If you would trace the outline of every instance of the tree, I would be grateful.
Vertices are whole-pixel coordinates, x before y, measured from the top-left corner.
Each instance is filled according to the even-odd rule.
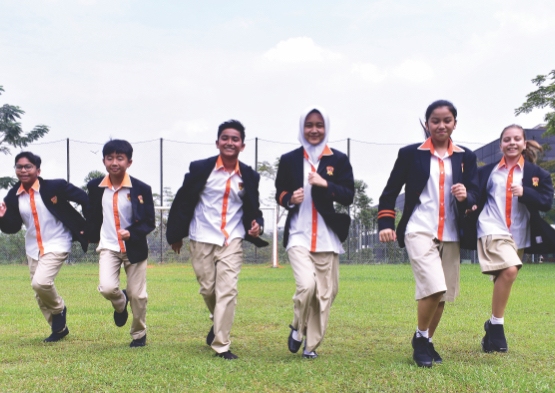
[[[555,135],[555,68],[547,75],[539,75],[531,81],[540,88],[539,89],[528,94],[526,102],[520,107],[514,110],[516,117],[522,113],[529,113],[534,109],[538,108],[541,109],[547,107],[554,110],[545,114],[544,120],[547,122],[547,129],[543,136],[544,137],[551,135]],[[551,83],[549,83],[549,79],[551,79]]]
[[[275,182],[280,161],[280,158],[276,158],[275,162],[272,164],[267,161],[260,162],[257,167],[257,171],[261,177],[271,180],[273,182]],[[270,206],[275,206],[278,210],[278,222],[280,222],[283,217],[287,212],[287,210],[276,203],[273,195],[265,198],[265,202]]]
[[[357,220],[367,227],[372,227],[375,222],[378,212],[376,208],[372,208],[371,206],[373,202],[372,198],[368,197],[366,193],[367,185],[364,181],[355,179],[355,192],[353,204],[349,208],[337,203],[335,205],[335,211],[342,213],[348,213],[350,209],[350,215],[353,220]]]
[[[44,125],[37,125],[32,130],[25,134],[19,121],[18,121],[25,112],[17,106],[5,104],[0,109],[0,152],[6,154],[10,154],[10,150],[9,146],[18,148],[25,147],[30,143],[35,141],[47,134],[49,130],[48,126]],[[12,187],[18,180],[12,177],[0,177],[0,189],[6,189]],[[0,94],[5,91],[0,85]]]
[[[106,176],[106,175],[103,171],[93,170],[94,171],[90,171],[84,179],[84,185],[81,186],[82,189],[88,193],[87,184],[92,180],[98,178],[102,178]]]

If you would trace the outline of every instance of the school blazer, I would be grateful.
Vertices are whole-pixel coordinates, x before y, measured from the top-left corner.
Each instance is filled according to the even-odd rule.
[[[419,201],[420,195],[427,184],[430,174],[431,151],[417,149],[423,144],[419,143],[401,148],[386,186],[379,200],[379,212],[385,210],[394,211],[396,200],[404,184],[405,187],[405,202],[401,219],[396,231],[399,247],[405,248],[404,242],[406,227],[413,212]],[[459,146],[465,152],[452,154],[451,159],[453,178],[453,184],[462,183],[467,189],[467,199],[462,202],[456,201],[457,209],[457,222],[459,229],[460,240],[469,235],[463,230],[468,227],[462,224],[465,219],[465,211],[476,203],[478,196],[478,174],[475,153],[463,146]],[[395,229],[395,217],[386,216],[378,219],[378,225],[379,231],[386,229]]]
[[[190,163],[189,172],[185,176],[182,187],[178,191],[172,204],[168,218],[166,237],[169,244],[173,244],[178,242],[189,235],[189,227],[194,214],[195,209],[200,199],[200,195],[203,190],[210,175],[215,167],[218,156],[214,156],[206,159],[195,161]],[[264,247],[270,244],[259,237],[253,237],[247,233],[251,228],[251,224],[254,219],[261,228],[260,236],[263,233],[264,221],[262,213],[259,207],[259,192],[258,190],[260,175],[249,166],[239,161],[239,165],[245,193],[242,198],[243,204],[243,213],[242,222],[245,229],[245,236],[244,240],[251,242],[257,247]]]
[[[130,192],[132,207],[132,224],[128,227],[123,229],[130,231],[130,239],[124,242],[128,259],[130,263],[134,264],[148,259],[148,252],[147,235],[155,229],[155,213],[151,187],[137,179],[130,176],[132,186]],[[90,181],[87,185],[89,193],[89,203],[87,209],[87,228],[86,232],[89,242],[94,243],[99,243],[100,239],[100,233],[103,222],[103,213],[102,200],[105,188],[99,186],[104,178],[98,178]]]
[[[555,253],[555,230],[546,222],[540,216],[539,211],[549,211],[552,206],[554,191],[551,176],[546,170],[528,161],[525,161],[523,172],[523,195],[518,198],[518,202],[524,204],[528,210],[530,214],[531,246],[525,249],[526,253],[530,254]],[[470,249],[477,249],[477,226],[478,218],[484,207],[487,201],[487,184],[492,172],[499,164],[499,161],[479,168],[479,197],[477,205],[477,210],[470,215],[471,219],[466,224],[468,227],[468,232],[473,234],[465,239],[465,248]]]
[[[88,242],[85,235],[80,234],[85,230],[86,222],[82,215],[69,203],[74,202],[82,206],[82,210],[86,213],[86,207],[88,203],[88,196],[82,189],[78,188],[62,179],[46,180],[39,177],[40,191],[40,195],[44,204],[49,212],[66,226],[71,232],[74,241],[78,241],[85,253],[88,247]],[[10,190],[4,199],[7,209],[5,216],[0,219],[0,228],[4,233],[13,234],[18,232],[21,228],[23,224],[19,208],[19,198],[16,194],[22,182],[17,182]]]
[[[328,182],[328,187],[311,187],[311,194],[314,206],[325,222],[337,235],[342,243],[347,239],[351,220],[349,215],[335,212],[334,201],[346,206],[353,204],[354,194],[354,179],[351,165],[347,156],[339,151],[332,149],[333,154],[321,157],[317,172],[320,176]],[[276,189],[276,201],[288,211],[285,227],[283,245],[287,248],[291,220],[294,214],[298,212],[299,205],[290,206],[290,200],[294,191],[304,186],[304,148],[301,147],[281,156],[275,183]]]

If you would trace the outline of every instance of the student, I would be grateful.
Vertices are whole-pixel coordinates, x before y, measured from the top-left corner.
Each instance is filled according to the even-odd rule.
[[[341,243],[347,239],[350,222],[350,216],[334,212],[334,201],[348,207],[352,204],[354,196],[354,181],[352,169],[348,157],[344,154],[327,146],[330,130],[329,121],[324,110],[318,107],[310,107],[301,114],[299,136],[300,147],[286,154],[281,157],[275,184],[277,202],[289,211],[285,225],[284,242],[296,282],[296,291],[293,297],[294,305],[294,316],[288,340],[288,348],[293,353],[298,352],[304,339],[305,343],[303,354],[303,358],[315,358],[319,355],[315,351],[323,340],[328,324],[330,308],[338,292],[339,268],[339,254],[344,253]]]
[[[412,340],[413,358],[418,366],[431,367],[433,363],[441,363],[442,359],[432,344],[432,338],[441,318],[446,300],[453,302],[459,293],[460,246],[460,230],[466,209],[476,204],[478,184],[476,157],[472,151],[454,144],[450,137],[456,126],[457,109],[449,101],[439,100],[428,106],[425,116],[425,127],[431,136],[423,143],[411,145],[401,148],[386,186],[380,198],[378,215],[379,237],[381,242],[398,241],[400,247],[406,247],[416,283],[415,297],[418,302],[418,325]],[[403,186],[405,186],[405,203],[402,217],[395,233],[395,202]]]
[[[19,180],[8,193],[0,207],[0,228],[3,232],[11,234],[18,233],[23,223],[26,228],[25,245],[32,286],[38,304],[46,320],[51,327],[52,333],[44,342],[56,342],[70,333],[66,324],[67,306],[54,285],[54,281],[62,266],[69,256],[72,241],[79,241],[85,253],[89,244],[83,234],[85,219],[73,207],[69,202],[75,202],[85,208],[89,199],[85,192],[62,179],[52,180],[45,180],[40,177],[41,158],[30,152],[22,152],[15,156],[15,172]]]
[[[192,265],[200,285],[200,293],[203,297],[209,311],[213,324],[206,338],[206,343],[216,351],[216,356],[229,360],[239,358],[230,351],[230,333],[233,322],[238,291],[237,284],[243,257],[243,238],[258,247],[269,245],[259,237],[263,232],[264,221],[259,206],[259,175],[250,167],[239,161],[238,157],[245,147],[245,127],[237,120],[230,120],[221,124],[218,129],[216,145],[220,152],[218,156],[192,162],[183,182],[172,204],[167,223],[167,241],[178,254],[183,246],[183,238],[189,236]]]
[[[106,299],[110,300],[114,309],[113,319],[117,327],[121,327],[126,324],[128,317],[127,304],[131,303],[133,318],[130,333],[132,340],[129,347],[143,347],[146,343],[146,316],[147,300],[146,281],[148,248],[146,236],[155,229],[155,215],[151,187],[128,174],[127,170],[132,164],[133,147],[128,141],[115,139],[106,143],[103,148],[103,162],[108,173],[105,177],[91,180],[87,185],[89,196],[87,231],[88,238],[91,243],[99,243],[96,251],[100,253],[99,264],[99,283],[98,290]],[[122,263],[127,276],[127,289],[120,290],[120,271]]]
[[[484,166],[479,169],[480,198],[475,216],[478,217],[477,235],[478,239],[477,247],[480,266],[483,274],[491,275],[494,281],[491,318],[484,323],[485,335],[482,340],[481,345],[484,352],[508,352],[508,347],[504,331],[504,314],[512,286],[522,265],[521,259],[525,250],[529,253],[555,253],[555,230],[539,216],[539,211],[547,211],[551,209],[554,191],[550,174],[535,164],[538,152],[543,150],[536,141],[527,141],[524,129],[517,125],[510,125],[502,131],[500,139],[500,148],[503,154],[501,161]]]

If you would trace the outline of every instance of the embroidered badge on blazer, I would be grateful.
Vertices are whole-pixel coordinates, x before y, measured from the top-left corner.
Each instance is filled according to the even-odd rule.
[[[539,185],[539,179],[538,177],[534,177],[532,178],[533,186],[536,187]]]
[[[51,198],[51,200],[53,204],[57,204],[57,196],[55,196]]]
[[[127,193],[127,197],[128,201],[131,201],[131,197],[130,193]]]
[[[335,167],[329,166],[325,169],[327,169],[327,173],[329,176],[333,176],[334,168]]]
[[[144,202],[143,203],[143,199],[142,195],[139,195],[138,198],[140,203],[143,204]]]
[[[238,183],[239,190],[242,191],[244,187],[244,186],[243,182],[239,182],[241,183]]]

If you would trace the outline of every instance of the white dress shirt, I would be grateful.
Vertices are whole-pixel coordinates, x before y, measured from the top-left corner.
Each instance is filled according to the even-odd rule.
[[[119,230],[128,228],[132,223],[133,214],[130,189],[132,188],[131,180],[127,172],[119,188],[114,188],[108,174],[98,186],[105,188],[102,199],[103,217],[103,221],[100,234],[100,241],[97,250],[107,249],[117,252],[126,252],[125,244],[118,232]]]

